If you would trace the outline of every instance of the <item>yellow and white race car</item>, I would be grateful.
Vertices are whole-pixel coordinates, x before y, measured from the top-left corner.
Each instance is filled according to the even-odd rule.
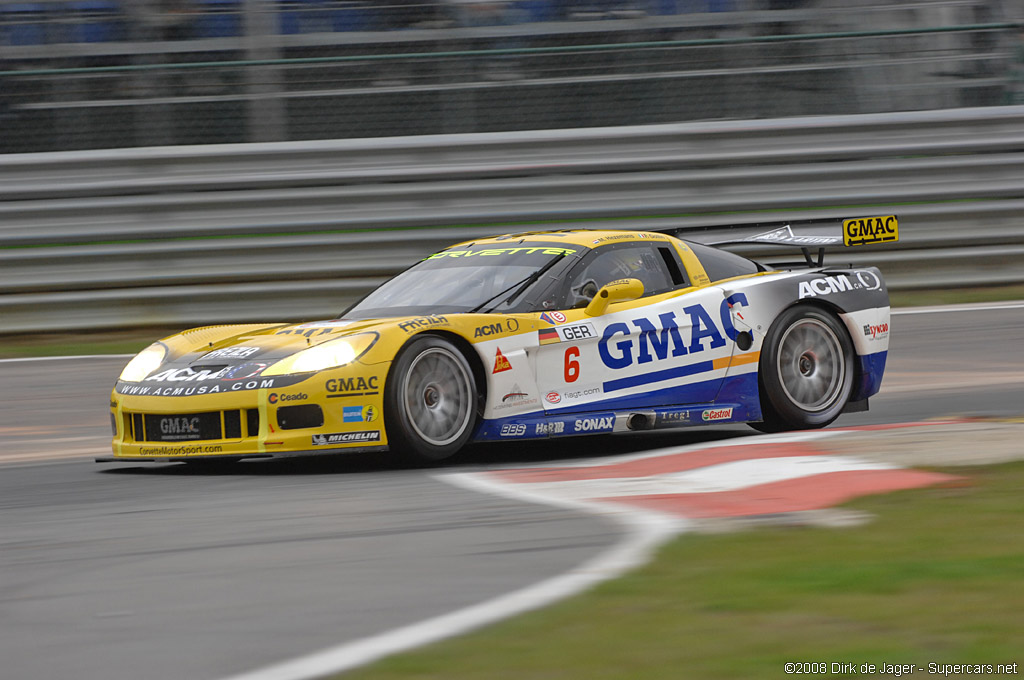
[[[114,454],[97,461],[187,461],[389,450],[414,460],[435,461],[451,457],[470,441],[517,440],[743,422],[768,431],[826,426],[845,410],[863,409],[880,386],[888,349],[889,300],[880,272],[874,268],[827,268],[809,252],[832,244],[894,240],[897,219],[889,217],[845,221],[845,236],[796,236],[789,224],[770,225],[742,242],[786,245],[803,250],[807,262],[774,270],[724,250],[657,232],[575,230],[514,234],[462,243],[432,254],[367,295],[338,318],[295,324],[224,325],[192,329],[156,342],[130,361],[117,380],[110,401]]]

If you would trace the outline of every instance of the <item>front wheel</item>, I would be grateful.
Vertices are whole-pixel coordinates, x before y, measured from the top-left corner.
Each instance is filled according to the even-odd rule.
[[[439,461],[454,455],[469,441],[476,421],[479,396],[472,370],[466,358],[452,343],[438,336],[422,336],[409,343],[398,357],[389,376],[385,392],[385,420],[392,449],[417,462]]]
[[[846,330],[835,316],[816,308],[794,307],[780,315],[770,329],[760,361],[761,404],[764,422],[751,424],[756,429],[773,432],[794,429],[810,429],[825,427],[839,416],[849,399],[853,388],[853,346]]]

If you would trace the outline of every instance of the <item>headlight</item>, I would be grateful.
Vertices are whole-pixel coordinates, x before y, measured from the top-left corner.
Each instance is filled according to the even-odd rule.
[[[167,349],[162,343],[155,343],[135,356],[125,367],[122,371],[119,380],[129,382],[140,382],[161,365],[166,357]]]
[[[345,365],[356,360],[372,347],[378,337],[378,333],[364,333],[326,342],[302,351],[280,361],[263,371],[262,375],[270,376],[312,372]]]

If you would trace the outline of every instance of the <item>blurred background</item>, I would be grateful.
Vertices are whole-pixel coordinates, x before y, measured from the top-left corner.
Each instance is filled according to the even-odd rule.
[[[1023,101],[1016,25],[1024,11],[1018,0],[527,0],[488,2],[459,0],[44,0],[0,3],[0,114],[4,129],[0,152],[30,152],[139,146],[255,142],[628,125],[701,120],[868,113],[998,105]]]
[[[870,252],[897,290],[1024,284],[1020,147],[1024,140],[1024,3],[1014,0],[442,0],[45,0],[0,0],[0,333],[332,316],[372,286],[436,247],[472,236],[532,228],[613,225],[634,228],[814,217],[900,213],[906,229],[897,250]]]

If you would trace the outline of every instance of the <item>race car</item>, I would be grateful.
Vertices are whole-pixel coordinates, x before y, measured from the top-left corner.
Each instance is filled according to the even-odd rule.
[[[693,229],[658,232],[577,230],[519,233],[465,242],[431,254],[365,296],[337,318],[307,322],[211,326],[184,331],[153,344],[129,361],[117,380],[110,399],[113,455],[97,461],[197,461],[385,450],[420,462],[452,457],[471,441],[506,441],[615,433],[722,423],[748,423],[763,431],[824,427],[845,411],[863,410],[880,386],[888,352],[890,311],[887,289],[878,268],[827,267],[823,263],[825,247],[891,241],[899,237],[896,216],[741,226],[726,243],[783,245],[803,252],[804,261],[771,267],[703,242]]]

